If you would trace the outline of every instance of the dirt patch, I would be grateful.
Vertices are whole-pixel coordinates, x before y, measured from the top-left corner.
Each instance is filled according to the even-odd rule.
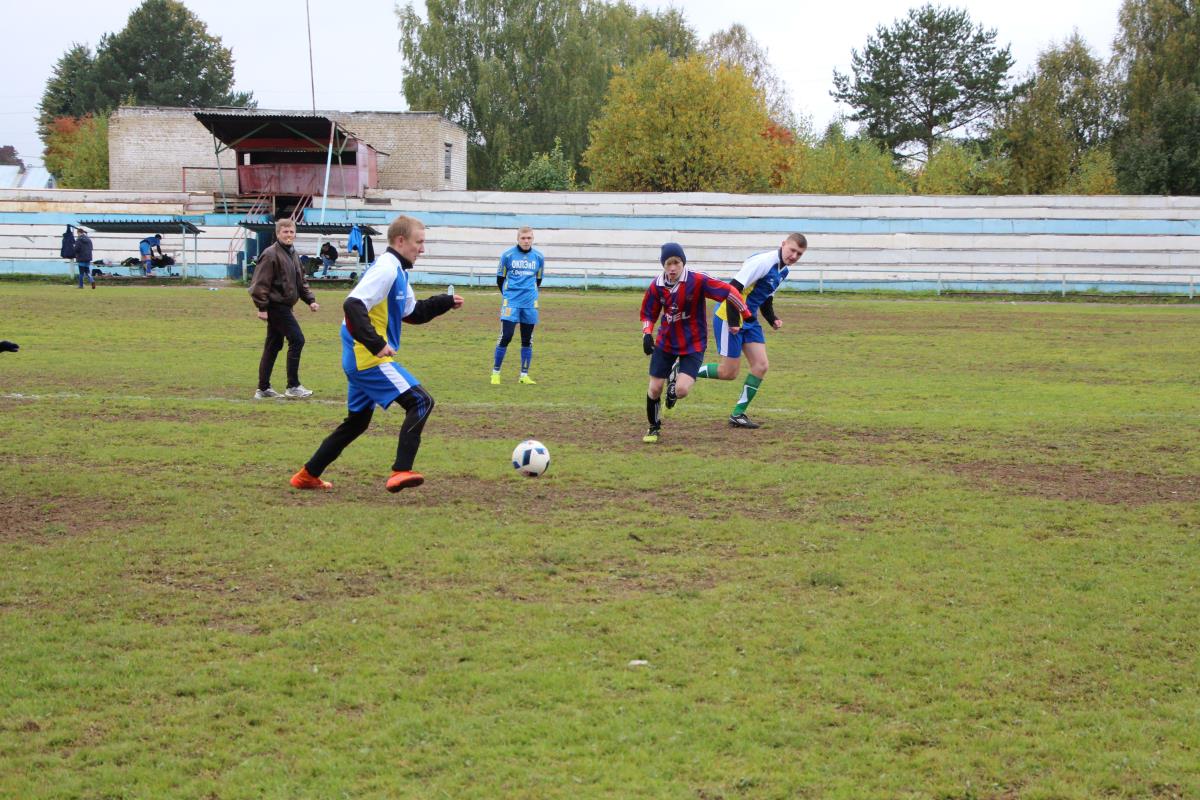
[[[23,542],[43,545],[64,537],[85,536],[99,529],[129,528],[136,520],[129,520],[126,515],[128,508],[114,500],[102,497],[90,497],[59,495],[44,497],[17,496],[0,496],[0,542]]]
[[[342,573],[319,569],[314,575],[306,575],[302,580],[273,572],[268,569],[249,572],[229,569],[155,564],[127,573],[127,577],[140,583],[199,598],[215,595],[221,595],[233,598],[240,596],[257,599],[266,596],[288,597],[298,602],[314,602],[336,599],[369,597],[379,593],[379,584],[393,580],[393,576],[385,571],[370,571]]]
[[[1200,502],[1200,476],[1175,476],[1113,471],[1089,470],[1069,465],[1042,465],[987,462],[970,462],[948,465],[953,472],[990,488],[1001,487],[1011,492],[1048,499],[1063,500],[1079,500],[1103,504],[1136,506],[1167,502]]]

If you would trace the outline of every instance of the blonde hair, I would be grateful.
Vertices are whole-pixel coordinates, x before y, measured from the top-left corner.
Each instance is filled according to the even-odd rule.
[[[282,230],[286,228],[296,229],[296,225],[295,221],[289,218],[281,218],[276,221],[275,226],[275,230],[277,234]]]
[[[400,215],[390,223],[387,232],[387,240],[389,247],[397,237],[409,238],[416,230],[425,228],[424,223],[417,219],[406,215]]]
[[[517,230],[518,237],[524,233],[533,233],[533,228],[529,226],[522,226]]]

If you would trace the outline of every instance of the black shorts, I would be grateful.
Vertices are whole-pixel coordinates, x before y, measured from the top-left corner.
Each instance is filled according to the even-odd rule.
[[[651,377],[664,379],[668,377],[676,359],[679,359],[681,373],[686,374],[694,379],[703,363],[703,353],[692,353],[680,355],[666,353],[661,348],[656,347],[651,357],[649,372]]]

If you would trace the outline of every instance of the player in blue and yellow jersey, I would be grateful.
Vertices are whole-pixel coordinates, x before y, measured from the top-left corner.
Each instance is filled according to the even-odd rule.
[[[500,313],[501,333],[494,351],[494,362],[490,382],[494,385],[500,384],[500,370],[509,344],[519,323],[521,334],[521,347],[519,384],[536,384],[528,374],[531,363],[533,330],[538,322],[538,293],[544,270],[544,256],[532,247],[534,236],[532,228],[525,226],[518,230],[517,245],[505,251],[501,256],[497,272],[497,283],[502,295],[502,305]]]
[[[744,354],[749,364],[750,373],[746,378],[741,395],[730,416],[729,423],[732,427],[751,429],[761,427],[746,416],[746,410],[754,398],[769,367],[763,328],[756,317],[759,312],[774,330],[781,329],[783,322],[774,312],[773,295],[789,274],[789,269],[806,253],[807,241],[803,234],[792,233],[783,241],[778,249],[755,254],[745,261],[741,269],[729,283],[744,293],[751,316],[749,320],[742,323],[740,332],[728,325],[729,311],[723,303],[714,313],[714,333],[721,358],[720,363],[706,363],[697,371],[697,377],[733,380],[739,374],[740,358]]]
[[[749,317],[749,312],[738,290],[733,286],[702,273],[686,270],[686,254],[679,244],[671,242],[662,246],[660,256],[663,272],[651,282],[644,296],[641,308],[644,353],[651,356],[646,408],[649,427],[643,441],[649,443],[658,442],[661,425],[661,400],[665,383],[670,380],[668,407],[673,406],[676,399],[687,396],[702,362],[707,343],[707,314],[705,298],[732,305],[736,313]],[[659,324],[657,340],[652,336],[656,320]]]
[[[406,274],[424,249],[425,227],[419,220],[401,215],[388,227],[389,248],[366,272],[343,304],[345,317],[341,331],[343,348],[342,365],[348,381],[348,415],[339,427],[327,437],[302,469],[291,478],[291,486],[302,489],[332,489],[332,485],[319,477],[350,443],[367,430],[376,405],[386,408],[397,401],[407,413],[399,434],[396,456],[386,487],[391,493],[423,484],[424,476],[412,470],[426,420],[434,405],[434,400],[409,371],[394,359],[400,348],[402,323],[421,324],[463,304],[462,296],[441,294],[417,302]]]

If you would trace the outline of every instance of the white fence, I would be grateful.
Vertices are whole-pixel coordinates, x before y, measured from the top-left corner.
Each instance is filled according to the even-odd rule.
[[[641,282],[658,272],[658,249],[664,241],[679,241],[688,253],[690,267],[727,279],[749,254],[777,246],[790,230],[807,234],[810,246],[788,283],[797,288],[820,290],[874,286],[923,289],[984,288],[1019,291],[1138,290],[1192,293],[1200,271],[1200,197],[848,197],[778,195],[446,192],[371,192],[366,199],[330,202],[325,221],[370,223],[381,229],[400,212],[415,215],[429,225],[426,251],[417,265],[422,274],[490,285],[499,254],[515,242],[516,228],[527,223],[535,228],[535,245],[546,255],[548,282],[595,285]],[[95,217],[106,205],[105,192],[57,198],[42,191],[33,203],[0,192],[0,265],[57,260],[59,237],[75,203],[81,207],[73,219]],[[211,206],[211,197],[169,195],[177,210],[205,230],[198,240],[200,273],[223,278],[232,240],[242,236],[234,218],[196,210]],[[134,236],[96,235],[96,256],[117,260],[137,251]],[[123,194],[110,200],[108,218],[127,218],[148,208]],[[301,252],[315,252],[321,237],[300,241]],[[316,222],[321,213],[319,201],[305,219]],[[376,240],[377,253],[387,245]]]

